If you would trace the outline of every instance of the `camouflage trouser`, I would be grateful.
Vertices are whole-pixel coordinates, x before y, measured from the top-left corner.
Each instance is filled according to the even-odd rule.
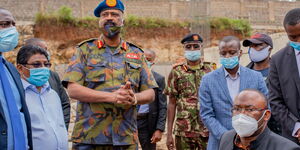
[[[72,150],[138,150],[138,145],[132,145],[124,146],[120,146],[104,145],[99,145],[89,144],[77,143],[73,143]]]
[[[194,137],[196,138],[189,137],[175,136],[175,140],[176,150],[206,150],[208,139],[208,137]]]

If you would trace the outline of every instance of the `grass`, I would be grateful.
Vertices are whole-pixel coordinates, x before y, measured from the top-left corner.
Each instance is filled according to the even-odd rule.
[[[63,5],[60,9],[52,13],[45,14],[41,13],[37,13],[35,19],[35,24],[40,25],[47,25],[45,24],[51,25],[64,26],[66,25],[79,27],[96,28],[98,27],[98,18],[94,17],[75,18],[72,14],[72,9],[68,7],[64,6]],[[175,27],[187,27],[190,25],[186,22],[182,21],[174,21],[163,19],[148,17],[139,17],[132,15],[128,15],[125,19],[125,27],[135,27],[150,28],[154,28]]]
[[[40,25],[47,25],[66,26],[70,26],[87,28],[98,29],[98,18],[94,17],[88,17],[78,18],[74,17],[72,13],[72,9],[66,6],[63,6],[56,11],[52,13],[45,14],[41,13],[36,13],[35,24]],[[165,19],[149,17],[140,17],[132,15],[128,15],[125,19],[125,27],[136,27],[149,29],[152,28],[169,28],[171,27],[188,28],[191,26],[192,22],[182,21],[177,21]],[[226,30],[233,30],[236,32],[241,34],[246,37],[251,35],[251,27],[249,22],[245,20],[225,18],[209,18],[210,28],[215,30],[219,32]]]
[[[216,30],[220,32],[224,31],[225,30],[233,30],[241,34],[245,37],[247,37],[251,35],[251,31],[252,31],[250,23],[248,21],[240,19],[220,18],[211,18],[209,22],[210,22],[210,26],[211,28]]]

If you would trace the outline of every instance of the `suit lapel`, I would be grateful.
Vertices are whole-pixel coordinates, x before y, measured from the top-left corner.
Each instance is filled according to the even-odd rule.
[[[16,85],[19,92],[22,105],[22,107],[24,106],[25,102],[23,101],[24,99],[24,92],[22,83],[20,79],[20,77],[18,73],[17,71],[16,73],[16,70],[12,68],[12,66],[7,63],[9,62],[5,62],[5,64],[11,75]]]
[[[291,73],[292,77],[294,80],[295,81],[298,92],[299,94],[300,92],[300,81],[299,72],[297,64],[297,62],[294,50],[290,47],[288,47],[287,56],[288,57],[284,60],[286,60],[286,64],[288,64],[291,66],[286,68],[289,68],[289,72]]]
[[[226,98],[231,104],[232,106],[233,104],[233,102],[230,96],[228,88],[226,79],[225,78],[225,74],[224,69],[222,66],[220,69],[219,67],[218,74],[219,77],[218,77],[220,80],[220,82],[216,81],[219,83],[219,88],[220,86],[222,90],[224,94],[224,95]]]
[[[245,69],[245,67],[244,69],[241,65],[240,68],[240,85],[239,92],[240,92],[246,88],[246,87],[250,87],[246,85],[246,84],[250,83],[246,80],[249,79],[244,75],[247,75],[247,73]]]

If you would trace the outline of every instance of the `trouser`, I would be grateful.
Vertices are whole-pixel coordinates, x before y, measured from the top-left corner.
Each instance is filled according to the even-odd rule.
[[[131,145],[121,146],[105,145],[88,144],[78,143],[73,143],[72,150],[138,150],[138,146],[136,145]]]
[[[175,145],[177,150],[206,150],[208,139],[208,137],[187,137],[179,136],[175,136]]]
[[[153,134],[153,132],[150,132],[149,129],[148,116],[146,115],[144,116],[138,116],[137,122],[138,132],[139,141],[142,148],[142,150],[156,150],[156,144],[152,144],[151,142],[151,138]]]

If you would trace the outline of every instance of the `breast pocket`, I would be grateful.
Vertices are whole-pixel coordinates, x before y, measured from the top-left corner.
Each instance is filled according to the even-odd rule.
[[[194,87],[192,83],[191,84],[191,79],[188,78],[190,77],[184,77],[179,79],[178,80],[177,82],[178,86],[178,90],[180,94],[181,92],[182,96],[186,97],[195,94],[191,92],[195,92],[195,90],[191,89]]]
[[[142,68],[142,64],[137,63],[133,62],[129,62],[128,61],[124,62],[126,63],[126,69],[127,67],[125,74],[125,79],[128,79],[135,88],[139,87],[140,77],[140,73]]]
[[[95,64],[93,64],[89,62],[88,64],[87,62],[87,66],[86,79],[84,79],[88,82],[105,82],[106,78],[105,69],[107,65],[107,63],[105,62],[99,62]]]

